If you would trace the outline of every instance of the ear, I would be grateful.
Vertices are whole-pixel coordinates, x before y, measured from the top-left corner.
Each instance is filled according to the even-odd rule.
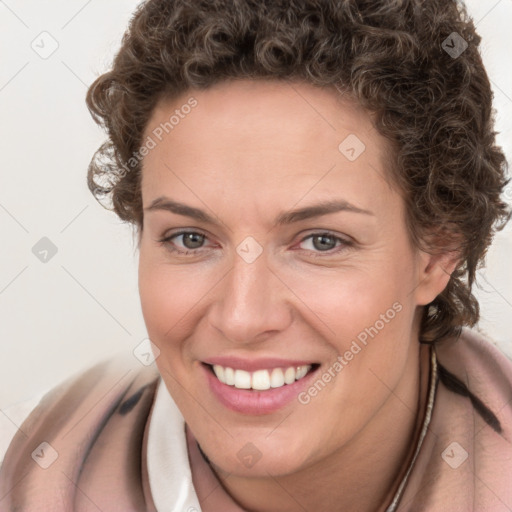
[[[433,301],[446,287],[452,274],[456,268],[459,261],[460,255],[458,251],[447,251],[442,253],[433,255],[419,250],[418,261],[418,271],[417,280],[418,284],[414,291],[416,301],[417,305],[426,305]]]

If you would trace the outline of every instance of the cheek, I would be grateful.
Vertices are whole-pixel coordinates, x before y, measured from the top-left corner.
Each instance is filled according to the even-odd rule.
[[[173,306],[175,301],[175,296],[167,292],[167,282],[159,277],[159,272],[157,267],[144,259],[141,252],[139,267],[139,292],[142,311],[146,326],[151,337],[160,338],[162,331],[172,328],[172,313],[176,310]]]
[[[190,371],[184,351],[185,345],[181,340],[187,339],[187,333],[183,325],[183,318],[187,318],[187,313],[190,309],[185,298],[182,293],[183,288],[174,286],[172,278],[166,274],[164,265],[149,261],[141,250],[141,255],[139,263],[139,292],[142,312],[149,339],[158,347],[159,354],[155,361],[158,370],[171,394],[180,406],[187,408],[186,397],[182,395],[181,383],[187,382]]]
[[[160,356],[155,361],[162,375],[170,374],[174,377],[167,383],[175,392],[179,392],[179,386],[175,390],[174,379],[184,382],[190,380],[194,361],[192,352],[194,345],[188,341],[193,338],[195,332],[199,329],[205,313],[204,305],[208,299],[208,293],[214,284],[207,274],[197,269],[191,272],[191,267],[186,265],[181,266],[171,265],[166,261],[163,251],[141,249],[139,263],[139,293],[142,312],[148,336],[160,351]]]
[[[174,272],[171,274],[170,266],[165,265],[155,250],[142,247],[140,252],[138,278],[138,283],[141,308],[149,338],[157,345],[161,352],[170,352],[178,347],[174,344],[170,344],[168,340],[176,337],[176,331],[181,329],[180,319],[184,317],[191,308],[187,295],[187,288],[181,285]]]
[[[180,329],[179,321],[192,311],[195,304],[197,304],[204,293],[198,286],[201,281],[200,277],[191,279],[190,272],[170,265],[165,261],[165,251],[149,247],[143,242],[140,252],[138,276],[138,285],[142,311],[148,332],[154,335],[156,339],[161,341],[166,334],[172,335],[175,329]]]
[[[413,287],[412,266],[403,262],[399,265],[392,262],[383,262],[381,257],[373,261],[368,261],[358,267],[354,264],[336,269],[331,272],[326,272],[320,269],[310,274],[287,272],[283,280],[288,283],[296,296],[300,298],[304,306],[296,305],[304,313],[307,322],[311,323],[328,339],[339,346],[339,351],[361,332],[377,323],[378,331],[392,331],[398,326],[404,327],[404,321],[409,323],[404,312],[411,301],[410,291]]]
[[[362,396],[375,395],[372,387],[379,384],[377,376],[393,387],[404,370],[406,365],[411,338],[415,307],[411,290],[414,286],[414,268],[412,258],[403,257],[400,262],[391,257],[382,256],[362,267],[349,269],[315,280],[315,289],[307,295],[307,304],[316,315],[316,320],[312,320],[333,350],[333,364],[338,354],[343,358],[343,378],[335,379],[340,385],[337,390],[343,394],[343,400],[353,401],[355,406]],[[346,391],[350,389],[350,396],[345,396]],[[298,293],[305,293],[305,288]],[[386,388],[381,386],[383,393]]]

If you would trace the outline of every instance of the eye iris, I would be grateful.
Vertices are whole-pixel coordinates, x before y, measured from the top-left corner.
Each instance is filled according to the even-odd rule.
[[[335,246],[335,241],[333,236],[329,235],[321,235],[313,237],[313,245],[314,245],[316,249],[322,250],[323,249],[328,250],[333,248],[333,243]],[[331,246],[329,247],[325,247],[325,245],[317,245],[316,242],[319,241],[323,244],[326,240],[331,240],[331,243],[327,242],[327,245]]]
[[[189,249],[195,249],[200,247],[204,239],[204,235],[202,235],[198,233],[186,233],[182,235],[183,237],[183,244]],[[192,246],[188,246],[188,242],[192,242]]]

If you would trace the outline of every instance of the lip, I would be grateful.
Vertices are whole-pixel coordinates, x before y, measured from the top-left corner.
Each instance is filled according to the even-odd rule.
[[[210,391],[221,404],[232,411],[247,415],[262,415],[271,414],[283,408],[291,402],[296,399],[300,392],[309,386],[311,381],[316,375],[318,368],[314,368],[303,378],[294,382],[294,383],[277,388],[272,388],[263,391],[239,389],[220,382],[213,373],[209,364],[202,363],[201,366],[207,380]],[[259,360],[256,367],[251,363],[242,368],[235,365],[236,368],[248,371],[254,371],[259,369],[268,368],[281,367],[282,361],[274,366],[265,366],[261,366],[263,360]],[[285,366],[295,366],[287,361]],[[245,369],[249,367],[255,367],[252,370]],[[267,365],[270,360],[265,360]],[[224,358],[214,359],[219,360]]]

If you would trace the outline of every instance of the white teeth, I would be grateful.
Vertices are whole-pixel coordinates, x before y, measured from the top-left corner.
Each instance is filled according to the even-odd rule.
[[[213,365],[213,370],[218,380],[225,384],[241,389],[267,390],[271,388],[278,388],[288,384],[288,385],[306,376],[312,366],[310,365],[305,365],[297,367],[289,367],[283,370],[282,368],[275,368],[269,371],[265,369],[249,372],[237,369],[235,370],[229,367],[223,367],[219,365]]]
[[[296,379],[295,380],[296,374],[296,369],[292,367],[288,367],[285,372],[284,375],[284,380],[286,384],[292,384]]]
[[[252,374],[252,388],[258,390],[266,390],[270,388],[270,378],[268,370],[258,370]]]
[[[281,368],[275,368],[274,370],[273,368],[270,378],[270,386],[273,388],[277,388],[282,386],[285,384],[284,375],[284,374]]]
[[[306,375],[308,371],[308,367],[306,366],[302,366],[297,368],[295,379],[298,380],[302,378]]]
[[[251,375],[249,372],[242,370],[237,370],[239,369],[235,370],[235,381],[234,386],[239,389],[250,389],[251,387]]]
[[[235,383],[235,373],[233,369],[228,367],[227,366],[224,370],[225,381],[221,381],[227,384],[233,386]]]
[[[219,365],[214,365],[213,368],[214,372],[217,377],[221,382],[226,383],[225,375],[225,371],[223,367]]]

